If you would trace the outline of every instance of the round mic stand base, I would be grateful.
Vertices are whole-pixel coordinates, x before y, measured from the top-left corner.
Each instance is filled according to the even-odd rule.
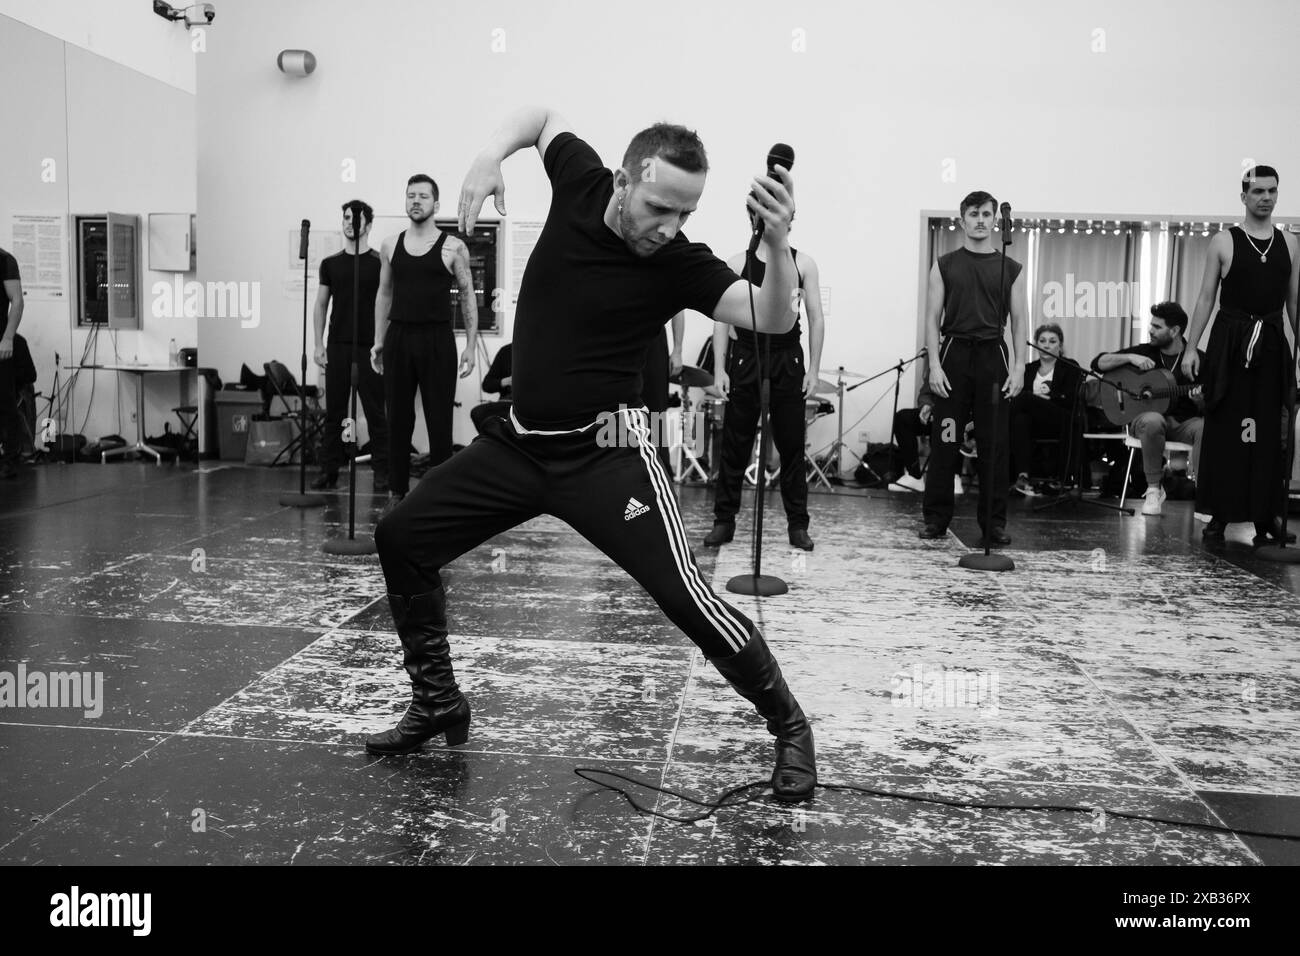
[[[768,575],[741,574],[731,578],[726,585],[728,592],[752,596],[774,596],[788,593],[789,587],[782,579]]]
[[[312,493],[287,492],[280,495],[279,504],[283,506],[306,508],[323,506],[326,502],[326,497],[320,494]]]
[[[375,554],[377,549],[373,538],[363,536],[351,538],[342,537],[329,539],[323,543],[322,550],[325,554],[359,556]]]
[[[1014,570],[1015,566],[1013,561],[1005,555],[992,553],[971,552],[962,556],[959,561],[959,566],[966,569],[1002,572]]]

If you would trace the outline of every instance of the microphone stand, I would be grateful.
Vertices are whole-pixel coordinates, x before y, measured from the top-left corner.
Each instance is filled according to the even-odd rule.
[[[1066,475],[1069,471],[1076,431],[1082,432],[1082,428],[1075,427],[1080,415],[1081,396],[1088,377],[1093,377],[1120,392],[1127,391],[1117,383],[1107,380],[1101,375],[1063,356],[1056,356],[1057,363],[1064,363],[1080,372],[1081,376],[1075,388],[1070,416],[1065,459],[1062,468],[1062,484],[1066,485]],[[1130,516],[1135,516],[1135,509],[1103,501],[1083,497],[1083,470],[1086,466],[1084,451],[1080,449],[1079,460],[1075,466],[1072,486],[1067,488],[1059,495],[1046,502],[1035,505],[1032,510],[1037,512],[1068,503],[1076,508],[1079,503],[1121,512]],[[1032,342],[1026,342],[1037,351],[1048,354]]]
[[[789,588],[785,581],[777,577],[761,574],[763,514],[767,481],[766,474],[771,441],[770,420],[770,337],[763,341],[761,347],[756,326],[756,317],[753,299],[753,285],[749,282],[751,328],[755,338],[755,351],[759,366],[760,394],[760,425],[761,431],[759,464],[757,469],[752,538],[752,574],[735,575],[726,584],[728,592],[755,596],[773,596],[787,593]],[[750,257],[754,257],[763,232],[763,222],[758,216],[751,240],[742,277],[749,283],[748,269]]]
[[[282,493],[279,500],[280,505],[305,508],[323,506],[326,500],[324,495],[306,492],[306,451],[307,421],[306,408],[308,276],[308,242],[309,224],[307,220],[303,220],[300,242],[300,258],[303,262],[304,287],[303,293],[302,345],[299,386],[299,456],[300,460],[299,479],[299,491]]]
[[[1290,464],[1295,452],[1295,422],[1297,410],[1297,396],[1295,388],[1290,388],[1291,394],[1288,408],[1287,429],[1287,439],[1284,445],[1285,453],[1281,455],[1281,537],[1278,544],[1264,545],[1254,550],[1255,555],[1265,560],[1282,563],[1300,563],[1300,547],[1286,547],[1290,491]],[[1292,323],[1292,342],[1298,341],[1295,337],[1300,328],[1300,316],[1294,316]],[[1293,355],[1287,374],[1294,380],[1296,373],[1295,355]]]
[[[359,274],[362,211],[358,202],[350,204],[353,235],[352,333],[350,371],[350,408],[349,417],[353,430],[353,444],[356,445],[356,423],[359,380],[358,342],[360,289]],[[337,538],[328,539],[321,547],[325,553],[337,555],[365,555],[377,553],[377,548],[372,536],[355,537],[355,523],[357,448],[349,456],[348,533],[347,539]]]
[[[989,446],[989,465],[984,471],[988,478],[988,488],[984,489],[984,479],[981,475],[981,491],[985,492],[986,504],[984,531],[984,554],[967,552],[959,560],[959,566],[967,569],[995,571],[1009,571],[1015,568],[1014,562],[1006,554],[992,554],[990,540],[994,491],[997,480],[997,444],[1000,427],[1000,410],[1001,390],[995,382],[992,388],[993,410],[993,432]],[[1001,231],[1000,266],[1000,276],[999,287],[1000,295],[999,318],[1007,317],[1007,290],[1005,281],[1006,261],[1006,246],[1011,243],[1010,229],[1005,226],[1010,222],[1004,218],[1004,227]],[[965,427],[964,423],[955,427]]]
[[[839,437],[836,442],[838,463],[838,452],[847,449],[870,472],[874,473],[864,456],[859,456],[844,444],[842,423],[843,413],[843,396],[869,383],[892,373],[896,376],[894,387],[893,414],[891,420],[890,445],[890,471],[896,478],[897,460],[895,448],[897,439],[894,424],[897,415],[901,391],[901,377],[907,367],[927,355],[927,349],[922,347],[915,356],[904,360],[900,358],[897,364],[890,367],[877,374],[864,379],[846,388],[840,385],[840,414]],[[887,486],[893,480],[877,475]],[[842,365],[839,370],[843,373]]]

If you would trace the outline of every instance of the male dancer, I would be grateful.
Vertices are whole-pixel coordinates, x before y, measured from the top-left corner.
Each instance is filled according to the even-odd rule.
[[[345,249],[321,261],[319,290],[314,315],[316,363],[326,371],[325,433],[320,476],[310,485],[314,490],[336,489],[343,454],[341,436],[343,418],[350,413],[350,370],[354,358],[358,366],[358,393],[370,435],[375,494],[388,493],[388,432],[382,379],[367,360],[375,339],[375,301],[380,279],[381,266],[379,254],[368,246],[367,238],[373,221],[373,208],[360,202],[360,232],[353,221],[352,202],[343,205]],[[356,337],[353,341],[353,303],[357,306]],[[334,304],[326,340],[326,320],[331,300]],[[354,266],[357,271],[359,290],[353,288]]]
[[[698,205],[708,168],[700,138],[682,127],[659,124],[636,135],[612,175],[591,147],[571,133],[563,119],[546,109],[526,109],[512,116],[475,160],[464,182],[459,209],[462,228],[471,228],[489,194],[505,216],[501,161],[522,148],[536,145],[553,190],[548,219],[522,278],[514,327],[514,405],[509,419],[490,418],[482,435],[464,451],[433,471],[376,527],[376,540],[414,697],[399,726],[366,742],[372,753],[407,753],[439,733],[453,745],[467,740],[470,710],[452,675],[440,567],[489,538],[543,512],[560,517],[629,572],[735,688],[757,708],[777,741],[772,786],[779,800],[809,799],[816,784],[814,746],[809,724],[754,623],[710,591],[693,559],[667,475],[648,440],[647,416],[636,405],[646,349],[673,314],[687,307],[732,324],[749,324],[752,291],[758,331],[786,332],[795,278],[786,235],[794,207],[787,170],[755,179],[746,205],[761,217],[770,266],[761,289],[751,289],[703,244],[689,242],[678,230]],[[613,420],[633,441],[601,442]]]
[[[461,240],[437,229],[433,217],[438,209],[438,188],[432,177],[416,173],[407,183],[406,208],[411,227],[382,243],[380,282],[375,311],[375,343],[371,351],[372,367],[383,375],[390,429],[390,507],[409,491],[410,445],[415,423],[414,398],[418,386],[428,431],[430,464],[434,467],[450,457],[456,376],[455,340],[450,292],[453,281],[457,289],[468,342],[458,364],[461,379],[474,370],[477,339],[477,306],[467,247]]]
[[[924,528],[919,536],[926,539],[944,536],[953,514],[953,467],[972,411],[980,445],[978,522],[989,545],[1005,546],[1011,540],[1005,531],[1009,477],[1009,403],[1023,388],[1024,345],[1027,335],[1022,265],[1008,257],[1003,281],[1000,254],[993,249],[992,230],[998,206],[993,196],[980,190],[967,195],[959,204],[964,246],[939,258],[930,271],[926,311],[926,342],[931,361],[929,365],[930,387],[938,399],[932,418],[932,452],[923,503]],[[999,313],[1005,300],[1011,318],[1013,351],[1009,354],[1005,342],[1006,314]],[[990,494],[992,498],[991,527],[984,527],[987,519]],[[996,459],[989,453],[996,445]]]
[[[1201,381],[1205,398],[1201,464],[1197,484],[1197,510],[1212,517],[1202,534],[1206,543],[1222,543],[1227,522],[1253,521],[1256,545],[1277,539],[1281,534],[1282,484],[1282,410],[1295,388],[1295,365],[1283,328],[1283,310],[1296,322],[1300,267],[1296,237],[1273,226],[1272,215],[1277,199],[1279,177],[1274,167],[1258,165],[1245,173],[1240,196],[1246,212],[1242,225],[1217,233],[1211,241],[1202,284],[1187,337],[1188,347],[1181,364],[1186,377],[1194,379],[1201,364],[1196,348],[1218,294],[1220,307],[1205,352]]]
[[[0,249],[0,480],[17,478],[23,429],[17,402],[17,381],[18,362],[15,358],[16,334],[24,313],[24,302],[19,269],[16,258],[4,249]]]
[[[716,489],[714,527],[703,543],[714,548],[733,539],[744,474],[748,465],[761,412],[761,387],[758,364],[760,354],[770,381],[770,425],[781,464],[779,483],[787,519],[789,544],[809,552],[815,546],[808,533],[809,521],[805,453],[805,402],[817,387],[824,332],[817,267],[813,258],[790,249],[799,289],[790,304],[794,322],[789,332],[774,335],[758,334],[715,321],[713,339],[714,375],[728,401],[723,422],[720,467]],[[749,255],[748,250],[732,255],[727,264],[751,282],[762,285],[767,264],[760,254]],[[806,304],[809,328],[809,364],[804,367],[799,320],[799,300]],[[728,337],[733,339],[728,358]]]

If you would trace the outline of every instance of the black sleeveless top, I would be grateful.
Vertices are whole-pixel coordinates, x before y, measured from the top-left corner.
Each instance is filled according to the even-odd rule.
[[[775,334],[759,333],[757,339],[758,345],[776,350],[790,350],[800,348],[800,323],[799,318],[788,332]],[[756,252],[751,254],[747,249],[745,263],[741,276],[760,288],[764,280],[766,264],[757,258]],[[750,350],[755,349],[755,335],[748,327],[736,326],[736,343]],[[797,266],[797,257],[792,246],[791,253],[795,266],[798,284],[798,288],[802,290],[802,275]]]
[[[409,254],[404,247],[405,230],[397,238],[391,258],[393,289],[392,305],[389,316],[389,322],[409,324],[451,324],[453,316],[451,294],[456,279],[442,262],[442,249],[448,234],[443,232],[426,254],[417,257]]]
[[[1291,267],[1290,254],[1281,231],[1274,226],[1271,249],[1268,240],[1252,240],[1241,227],[1234,226],[1229,230],[1233,243],[1233,259],[1228,273],[1221,282],[1220,307],[1225,310],[1234,310],[1255,316],[1269,315],[1283,310],[1287,297]],[[1266,261],[1260,261],[1267,248]]]
[[[1011,291],[1023,265],[1015,260],[1006,257],[1005,284],[1007,312],[999,314],[1004,298],[999,286],[1004,276],[999,252],[975,253],[961,247],[937,259],[945,294],[941,332],[943,338],[956,338],[974,341],[1002,341],[1004,334],[1004,324],[1009,313]]]

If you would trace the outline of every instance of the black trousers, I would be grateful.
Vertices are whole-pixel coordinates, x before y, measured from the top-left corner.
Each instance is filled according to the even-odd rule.
[[[1075,420],[1071,437],[1071,408],[1058,405],[1048,400],[1023,391],[1011,404],[1011,428],[1012,472],[1017,475],[1024,474],[1034,477],[1064,477],[1068,479],[1076,475],[1080,456],[1082,452],[1082,420]],[[1058,440],[1057,469],[1048,476],[1033,474],[1033,443],[1035,439],[1054,439]],[[1072,449],[1071,460],[1064,462],[1067,446]],[[1059,474],[1064,467],[1064,475]]]
[[[19,459],[24,434],[24,430],[18,407],[18,389],[15,377],[17,362],[13,357],[0,362],[0,460],[14,465]]]
[[[950,338],[940,348],[940,363],[950,385],[948,398],[938,398],[933,411],[931,445],[932,449],[923,501],[923,515],[926,524],[947,528],[954,512],[953,478],[966,424],[973,416],[978,444],[979,501],[977,521],[984,531],[991,496],[993,528],[1002,529],[1006,526],[1009,482],[1009,404],[1000,394],[1009,373],[1008,358],[1004,343],[999,340],[979,342]]]
[[[508,418],[489,417],[482,433],[466,449],[424,476],[409,495],[378,523],[375,538],[389,593],[411,596],[439,587],[441,567],[492,537],[542,513],[559,517],[629,573],[709,658],[729,656],[742,648],[754,631],[750,619],[715,595],[703,578],[691,552],[667,473],[648,442],[648,416],[641,410],[624,410],[611,414],[629,440],[609,442],[605,430],[555,436],[520,433]]]
[[[803,395],[804,368],[802,350],[773,349],[770,354],[771,370],[770,413],[772,436],[780,458],[779,484],[789,527],[805,529],[809,526],[807,476],[805,460],[805,401]],[[715,522],[734,522],[740,503],[744,473],[749,463],[759,421],[761,396],[757,357],[751,349],[733,344],[728,365],[730,392],[724,413],[720,465],[715,498]]]
[[[920,419],[920,410],[916,408],[906,408],[897,410],[894,419],[894,434],[899,450],[897,464],[901,474],[903,469],[914,477],[920,477],[919,460],[919,437],[925,428]]]
[[[350,385],[351,365],[354,357],[358,365],[358,400],[366,420],[370,437],[372,469],[376,476],[386,477],[388,473],[389,443],[383,379],[371,366],[368,346],[353,347],[351,343],[330,341],[327,345],[325,426],[321,468],[326,474],[338,474],[344,460],[342,437],[342,421],[351,415]]]
[[[431,466],[436,466],[450,458],[457,364],[456,343],[451,324],[421,324],[391,323],[386,331],[383,348],[384,382],[390,432],[389,455],[390,489],[394,494],[405,494],[409,490],[410,450],[415,423],[414,397],[418,386],[427,427]]]
[[[488,419],[492,417],[507,417],[513,404],[511,400],[482,403],[470,409],[471,420],[477,432],[481,434]]]

